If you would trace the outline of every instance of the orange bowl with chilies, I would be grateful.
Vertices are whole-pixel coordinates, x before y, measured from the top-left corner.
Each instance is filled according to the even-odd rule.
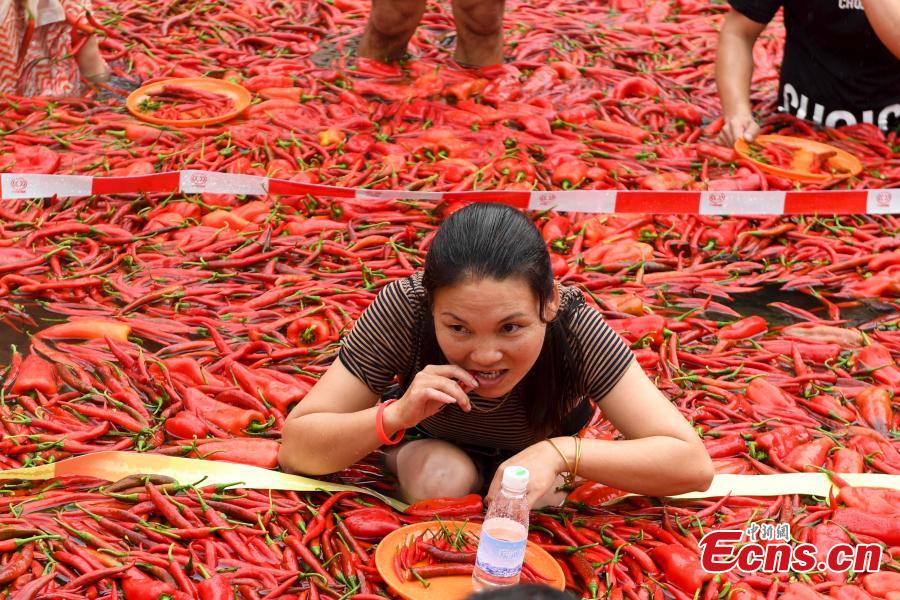
[[[207,77],[198,77],[194,78],[173,78],[154,82],[137,89],[128,96],[126,104],[129,111],[138,119],[159,125],[179,127],[189,127],[209,125],[227,121],[238,116],[250,105],[252,97],[249,91],[242,86],[228,81]],[[193,118],[188,110],[185,118],[172,119],[155,116],[151,112],[157,110],[152,108],[154,95],[165,93],[167,86],[190,91],[196,94],[196,103],[210,102],[220,96],[231,103],[221,114]],[[171,108],[177,110],[177,105]]]
[[[409,581],[399,577],[394,566],[395,559],[401,547],[411,540],[418,539],[429,531],[447,530],[451,532],[477,536],[481,529],[481,524],[458,521],[428,521],[405,526],[392,532],[379,543],[375,555],[375,563],[382,578],[397,595],[406,600],[464,600],[470,596],[474,590],[471,575],[454,575],[429,578],[427,588],[418,580]],[[525,560],[526,564],[547,579],[546,585],[559,590],[565,590],[565,577],[562,570],[553,557],[532,541],[528,541],[526,549]]]
[[[753,162],[764,172],[798,181],[814,183],[827,183],[855,176],[862,172],[863,166],[857,157],[834,146],[797,137],[776,135],[759,135],[753,143],[739,138],[734,145],[735,151],[743,158]]]

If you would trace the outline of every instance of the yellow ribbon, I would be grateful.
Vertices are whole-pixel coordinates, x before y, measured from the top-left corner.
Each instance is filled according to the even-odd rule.
[[[79,456],[40,466],[0,471],[0,480],[43,480],[74,475],[89,476],[114,482],[126,476],[154,474],[170,476],[181,484],[226,485],[242,488],[303,491],[352,491],[373,496],[402,512],[407,504],[369,489],[356,486],[331,483],[263,468],[234,463],[175,457],[156,454],[110,451]],[[674,499],[696,499],[727,496],[780,496],[793,494],[824,497],[838,490],[826,473],[791,473],[787,474],[754,475],[717,474],[710,488],[702,492],[693,492],[670,497]],[[847,473],[838,475],[852,487],[881,487],[900,491],[900,475]],[[611,504],[622,499],[618,498],[606,503]]]
[[[398,511],[403,511],[407,504],[365,488],[349,485],[331,483],[300,476],[243,464],[166,456],[157,454],[109,451],[83,455],[40,466],[0,471],[0,480],[42,480],[68,476],[90,476],[114,482],[130,475],[154,474],[170,476],[182,485],[195,484],[202,481],[202,485],[229,485],[240,488],[305,491],[352,491],[373,496],[385,502]]]

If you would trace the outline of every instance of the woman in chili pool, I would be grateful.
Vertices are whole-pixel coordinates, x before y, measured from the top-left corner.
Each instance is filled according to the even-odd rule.
[[[707,489],[714,475],[711,459],[692,427],[644,373],[625,342],[605,322],[599,312],[585,303],[581,290],[554,282],[548,251],[539,231],[523,213],[505,205],[477,203],[457,211],[442,224],[430,247],[423,271],[387,285],[354,325],[333,364],[286,420],[279,460],[285,470],[314,476],[339,471],[384,445],[387,467],[396,475],[406,500],[461,496],[487,488],[489,500],[498,490],[503,467],[514,463],[530,469],[528,500],[533,507],[559,504],[566,497],[561,485],[577,476],[639,494],[661,496]],[[596,403],[624,440],[581,439],[575,435],[590,422]],[[418,434],[417,439],[404,441],[405,430]],[[393,388],[395,400],[381,401]]]

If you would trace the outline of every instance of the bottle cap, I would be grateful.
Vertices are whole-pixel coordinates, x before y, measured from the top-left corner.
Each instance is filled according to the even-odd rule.
[[[529,472],[525,467],[517,466],[509,466],[504,469],[502,481],[502,487],[517,493],[526,491],[529,478]]]

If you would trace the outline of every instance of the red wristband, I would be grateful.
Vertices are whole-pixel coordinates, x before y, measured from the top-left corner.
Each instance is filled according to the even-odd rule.
[[[401,442],[405,434],[406,429],[400,429],[393,440],[387,437],[384,427],[383,418],[383,413],[386,407],[398,399],[389,399],[378,406],[375,423],[376,432],[381,442],[386,445],[395,445]]]

